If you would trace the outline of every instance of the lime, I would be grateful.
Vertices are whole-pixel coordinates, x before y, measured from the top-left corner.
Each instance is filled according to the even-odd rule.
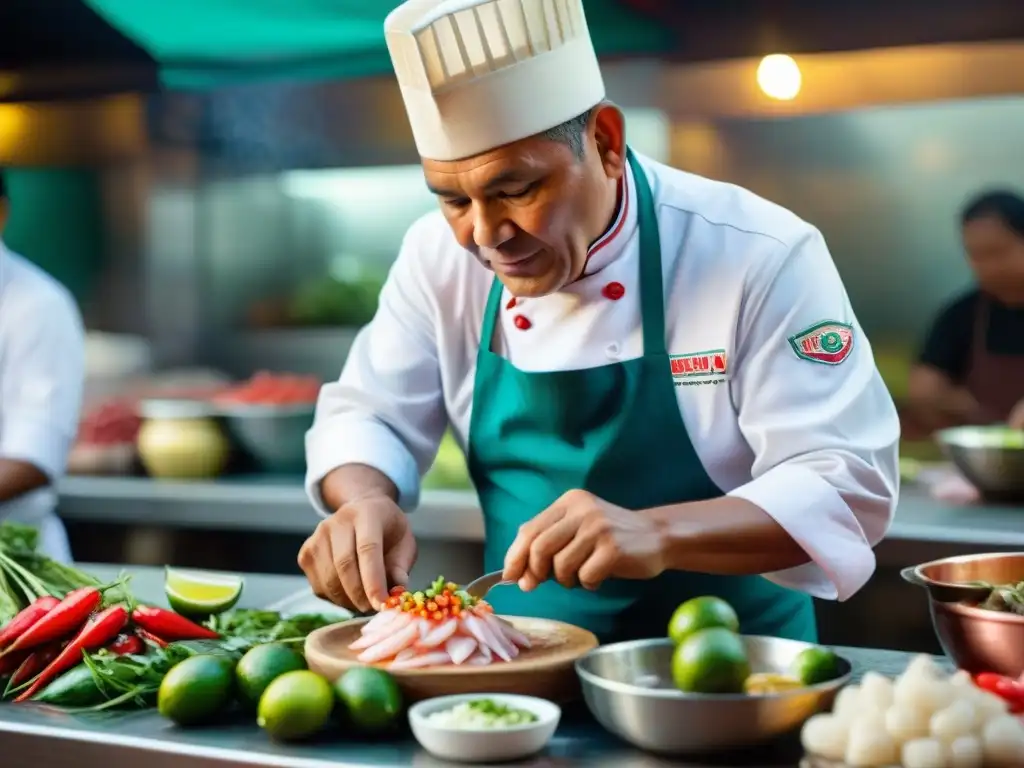
[[[797,679],[804,685],[814,685],[832,680],[839,676],[839,661],[837,656],[831,651],[825,648],[817,647],[812,647],[806,649],[796,656],[790,666],[790,674]]]
[[[342,704],[349,719],[354,725],[365,731],[378,731],[386,728],[396,721],[402,712],[403,698],[395,679],[388,673],[380,669],[368,667],[354,667],[346,672],[335,684],[335,693]]]
[[[231,659],[222,656],[208,655],[196,655],[181,662],[172,668],[162,680],[158,694],[158,709],[161,715],[182,726],[199,725],[213,720],[225,710],[231,701],[234,688]]]
[[[742,637],[725,628],[717,627],[699,631],[689,636],[675,648],[672,659],[672,671],[674,682],[680,690],[696,693],[739,693],[743,691],[745,681],[750,674],[750,665]]]
[[[245,654],[236,666],[235,675],[239,697],[245,707],[255,710],[263,693],[272,681],[288,672],[306,669],[306,663],[301,654],[282,644],[265,644],[254,647]]]
[[[321,730],[329,720],[334,706],[334,695],[329,682],[309,670],[295,670],[281,675],[271,682],[259,700],[257,724],[272,737],[281,740],[296,740],[312,735]]]
[[[170,605],[176,612],[189,616],[208,616],[221,613],[233,607],[237,602],[243,590],[244,578],[237,576],[205,573],[167,568],[165,574],[165,593]]]
[[[739,619],[734,609],[723,599],[712,596],[695,597],[680,605],[673,614],[669,623],[668,634],[674,643],[679,644],[688,636],[703,629],[719,627],[735,632],[739,632]]]

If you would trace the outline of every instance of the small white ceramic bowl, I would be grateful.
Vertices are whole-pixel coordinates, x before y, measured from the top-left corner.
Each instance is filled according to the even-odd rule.
[[[524,758],[542,750],[552,738],[557,728],[562,713],[559,706],[547,700],[534,697],[499,693],[478,693],[436,697],[416,703],[407,711],[412,732],[421,746],[434,756],[445,760],[468,763],[495,762]],[[458,704],[484,699],[533,713],[538,718],[534,722],[506,728],[455,728],[441,726],[428,719],[431,714],[453,708]]]

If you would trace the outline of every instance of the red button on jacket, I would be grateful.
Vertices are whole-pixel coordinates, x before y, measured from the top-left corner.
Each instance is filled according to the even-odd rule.
[[[614,301],[621,299],[625,293],[625,288],[620,282],[609,282],[602,290],[602,294],[607,298]]]
[[[529,329],[532,325],[531,321],[526,317],[522,315],[516,315],[513,322],[516,327],[521,330],[525,330]]]

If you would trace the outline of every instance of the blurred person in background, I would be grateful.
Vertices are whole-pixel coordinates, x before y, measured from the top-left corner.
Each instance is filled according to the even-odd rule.
[[[930,431],[957,425],[1005,422],[1024,429],[1024,198],[1010,191],[989,191],[971,200],[962,211],[961,224],[964,247],[978,286],[965,293],[942,310],[930,330],[918,362],[911,373],[909,395],[914,413]]]
[[[12,204],[7,195],[3,172],[0,168],[0,520],[34,525],[40,532],[40,550],[61,562],[71,562],[71,553],[65,529],[56,514],[57,495],[55,485],[64,472],[67,458],[77,432],[84,379],[84,330],[76,302],[66,289],[45,272],[5,247],[2,237]]]

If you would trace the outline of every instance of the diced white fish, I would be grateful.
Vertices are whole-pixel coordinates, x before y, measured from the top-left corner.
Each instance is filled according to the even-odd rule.
[[[436,625],[432,625],[427,622],[423,622],[428,628],[427,634],[422,636],[419,642],[417,643],[418,647],[428,649],[438,647],[445,643],[455,634],[458,629],[458,620],[453,618]]]
[[[470,614],[464,614],[460,620],[460,627],[463,633],[474,638],[481,648],[490,650],[488,640],[478,619],[474,616]]]
[[[401,659],[396,658],[388,667],[393,670],[410,669],[451,664],[451,659],[449,654],[442,650],[436,650]]]
[[[482,652],[483,649],[479,649],[477,653],[475,653],[467,659],[465,663],[470,666],[483,666],[491,664],[493,658],[491,654]]]
[[[414,647],[409,647],[404,650],[399,652],[395,657],[394,661],[399,661],[411,658],[416,656],[421,653]]]
[[[508,651],[503,640],[498,638],[490,628],[483,620],[476,616],[471,615],[466,617],[464,623],[466,627],[477,640],[481,646],[485,646],[494,654],[505,661],[511,661],[511,656]]]
[[[532,647],[530,639],[523,633],[517,629],[509,622],[499,617],[494,616],[494,620],[501,628],[506,638],[521,649],[528,649]]]
[[[362,627],[362,633],[374,633],[383,629],[393,622],[404,616],[403,612],[394,609],[390,609],[378,613]]]
[[[426,619],[420,618],[417,622],[419,630],[419,642],[422,642],[429,634],[433,626]]]
[[[460,665],[472,656],[477,649],[478,645],[476,640],[470,637],[463,635],[454,635],[447,640],[444,648],[455,665]]]
[[[388,623],[371,628],[372,620],[362,627],[360,636],[348,647],[352,650],[360,650],[368,648],[393,634],[412,621],[412,617],[402,612],[396,612],[398,616],[393,616]]]
[[[519,649],[516,644],[509,639],[506,635],[503,627],[492,614],[488,614],[483,615],[480,619],[484,625],[485,629],[493,639],[509,658],[507,660],[517,657],[519,653]]]
[[[357,656],[358,661],[365,663],[376,663],[394,657],[400,652],[413,645],[419,637],[419,626],[416,622],[407,624],[397,632],[389,635],[365,650]]]

